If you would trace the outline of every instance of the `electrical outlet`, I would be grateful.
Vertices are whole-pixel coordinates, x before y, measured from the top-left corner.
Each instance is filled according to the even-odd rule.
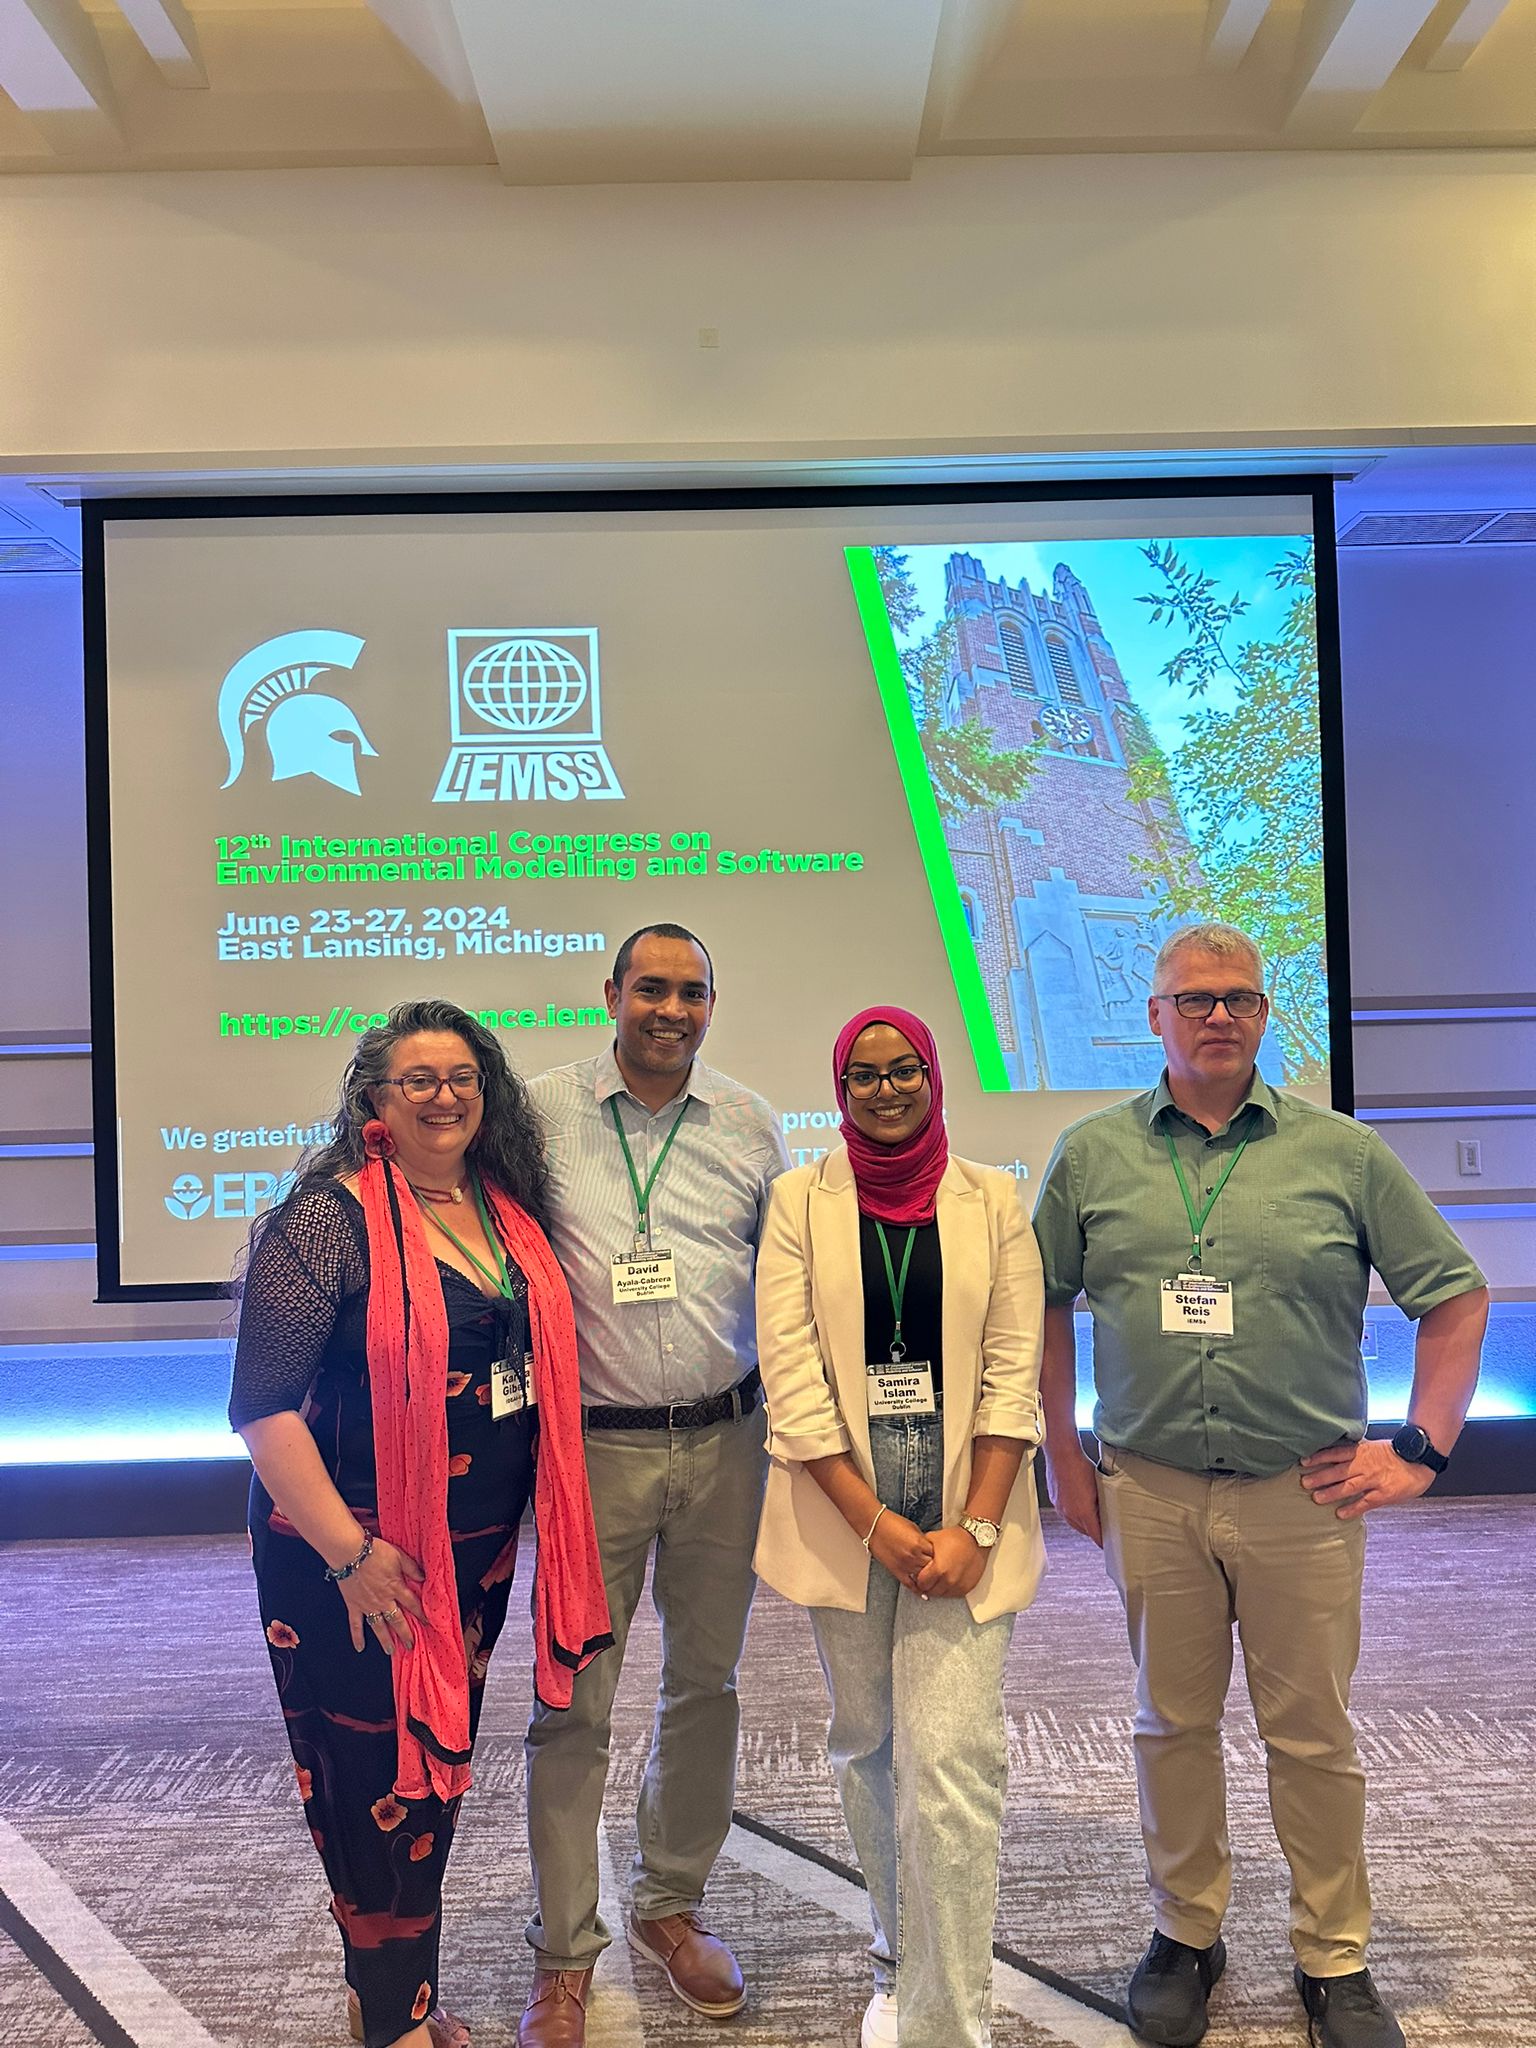
[[[718,349],[720,345],[720,330],[715,327],[699,327],[698,332],[698,346],[702,349]]]
[[[1480,1141],[1475,1139],[1457,1139],[1457,1159],[1458,1173],[1464,1177],[1481,1175],[1483,1171]]]
[[[1368,1362],[1376,1361],[1377,1355],[1377,1344],[1376,1331],[1373,1323],[1367,1319],[1363,1324],[1360,1345],[1361,1360]]]

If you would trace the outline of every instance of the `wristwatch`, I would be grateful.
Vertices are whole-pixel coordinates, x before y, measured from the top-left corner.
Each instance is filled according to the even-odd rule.
[[[998,1524],[981,1518],[967,1516],[962,1519],[960,1525],[974,1540],[981,1549],[988,1550],[995,1546],[998,1541],[1000,1532]]]
[[[1403,1461],[1424,1465],[1438,1475],[1447,1469],[1450,1459],[1438,1452],[1427,1433],[1421,1426],[1409,1423],[1398,1429],[1390,1440],[1392,1449]]]

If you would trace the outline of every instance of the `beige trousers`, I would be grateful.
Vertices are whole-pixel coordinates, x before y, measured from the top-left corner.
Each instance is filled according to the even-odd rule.
[[[1364,1784],[1348,1713],[1350,1683],[1358,1657],[1365,1534],[1362,1521],[1345,1522],[1302,1490],[1296,1468],[1268,1479],[1191,1473],[1105,1446],[1099,1485],[1106,1563],[1123,1602],[1137,1678],[1134,1747],[1142,1828],[1157,1927],[1170,1938],[1201,1948],[1215,1941],[1229,1900],[1231,1871],[1220,1725],[1231,1675],[1235,1621],[1259,1732],[1266,1746],[1271,1820],[1291,1871],[1291,1940],[1299,1965],[1312,1976],[1337,1976],[1363,1968],[1371,1914],[1363,1848]]]
[[[696,1909],[732,1819],[739,1717],[735,1680],[755,1585],[752,1558],[766,1477],[765,1412],[760,1405],[752,1414],[697,1430],[592,1431],[585,1440],[591,1497],[615,1642],[577,1675],[569,1710],[536,1705],[526,1739],[528,1833],[538,1907],[525,1932],[545,1970],[577,1970],[592,1967],[612,1936],[599,1913],[598,1839],[609,1760],[611,1717],[630,1627],[644,1590],[648,1557],[655,1551],[650,1592],[661,1623],[662,1673],[650,1751],[639,1789],[632,1903],[640,1918],[658,1918]]]

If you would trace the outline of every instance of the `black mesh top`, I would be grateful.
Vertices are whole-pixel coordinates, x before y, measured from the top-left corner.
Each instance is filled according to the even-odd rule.
[[[244,1285],[229,1415],[233,1428],[293,1408],[305,1418],[345,1499],[367,1499],[373,1490],[373,1431],[367,1351],[369,1296],[369,1230],[357,1198],[333,1180],[304,1189],[262,1233]],[[522,1358],[526,1344],[526,1279],[508,1256],[513,1300],[491,1299],[460,1271],[438,1260],[444,1308],[449,1315],[449,1410],[452,1446],[481,1452],[496,1438],[489,1415],[489,1369],[497,1358]]]

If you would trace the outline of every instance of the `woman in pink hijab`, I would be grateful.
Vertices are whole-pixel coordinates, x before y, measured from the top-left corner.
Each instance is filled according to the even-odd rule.
[[[949,1154],[938,1051],[927,1025],[890,1004],[859,1012],[838,1034],[833,1065],[844,1143],[776,1182],[758,1259],[758,1345],[769,1414],[771,1467],[756,1560],[762,1578],[809,1611],[832,1703],[828,1748],[872,1905],[874,1992],[862,2020],[862,2048],[987,2048],[999,1833],[1007,1765],[1001,1682],[1016,1612],[1030,1604],[1045,1566],[1031,1461],[1042,1434],[1038,1390],[1043,1298],[1040,1258],[1012,1175]]]

